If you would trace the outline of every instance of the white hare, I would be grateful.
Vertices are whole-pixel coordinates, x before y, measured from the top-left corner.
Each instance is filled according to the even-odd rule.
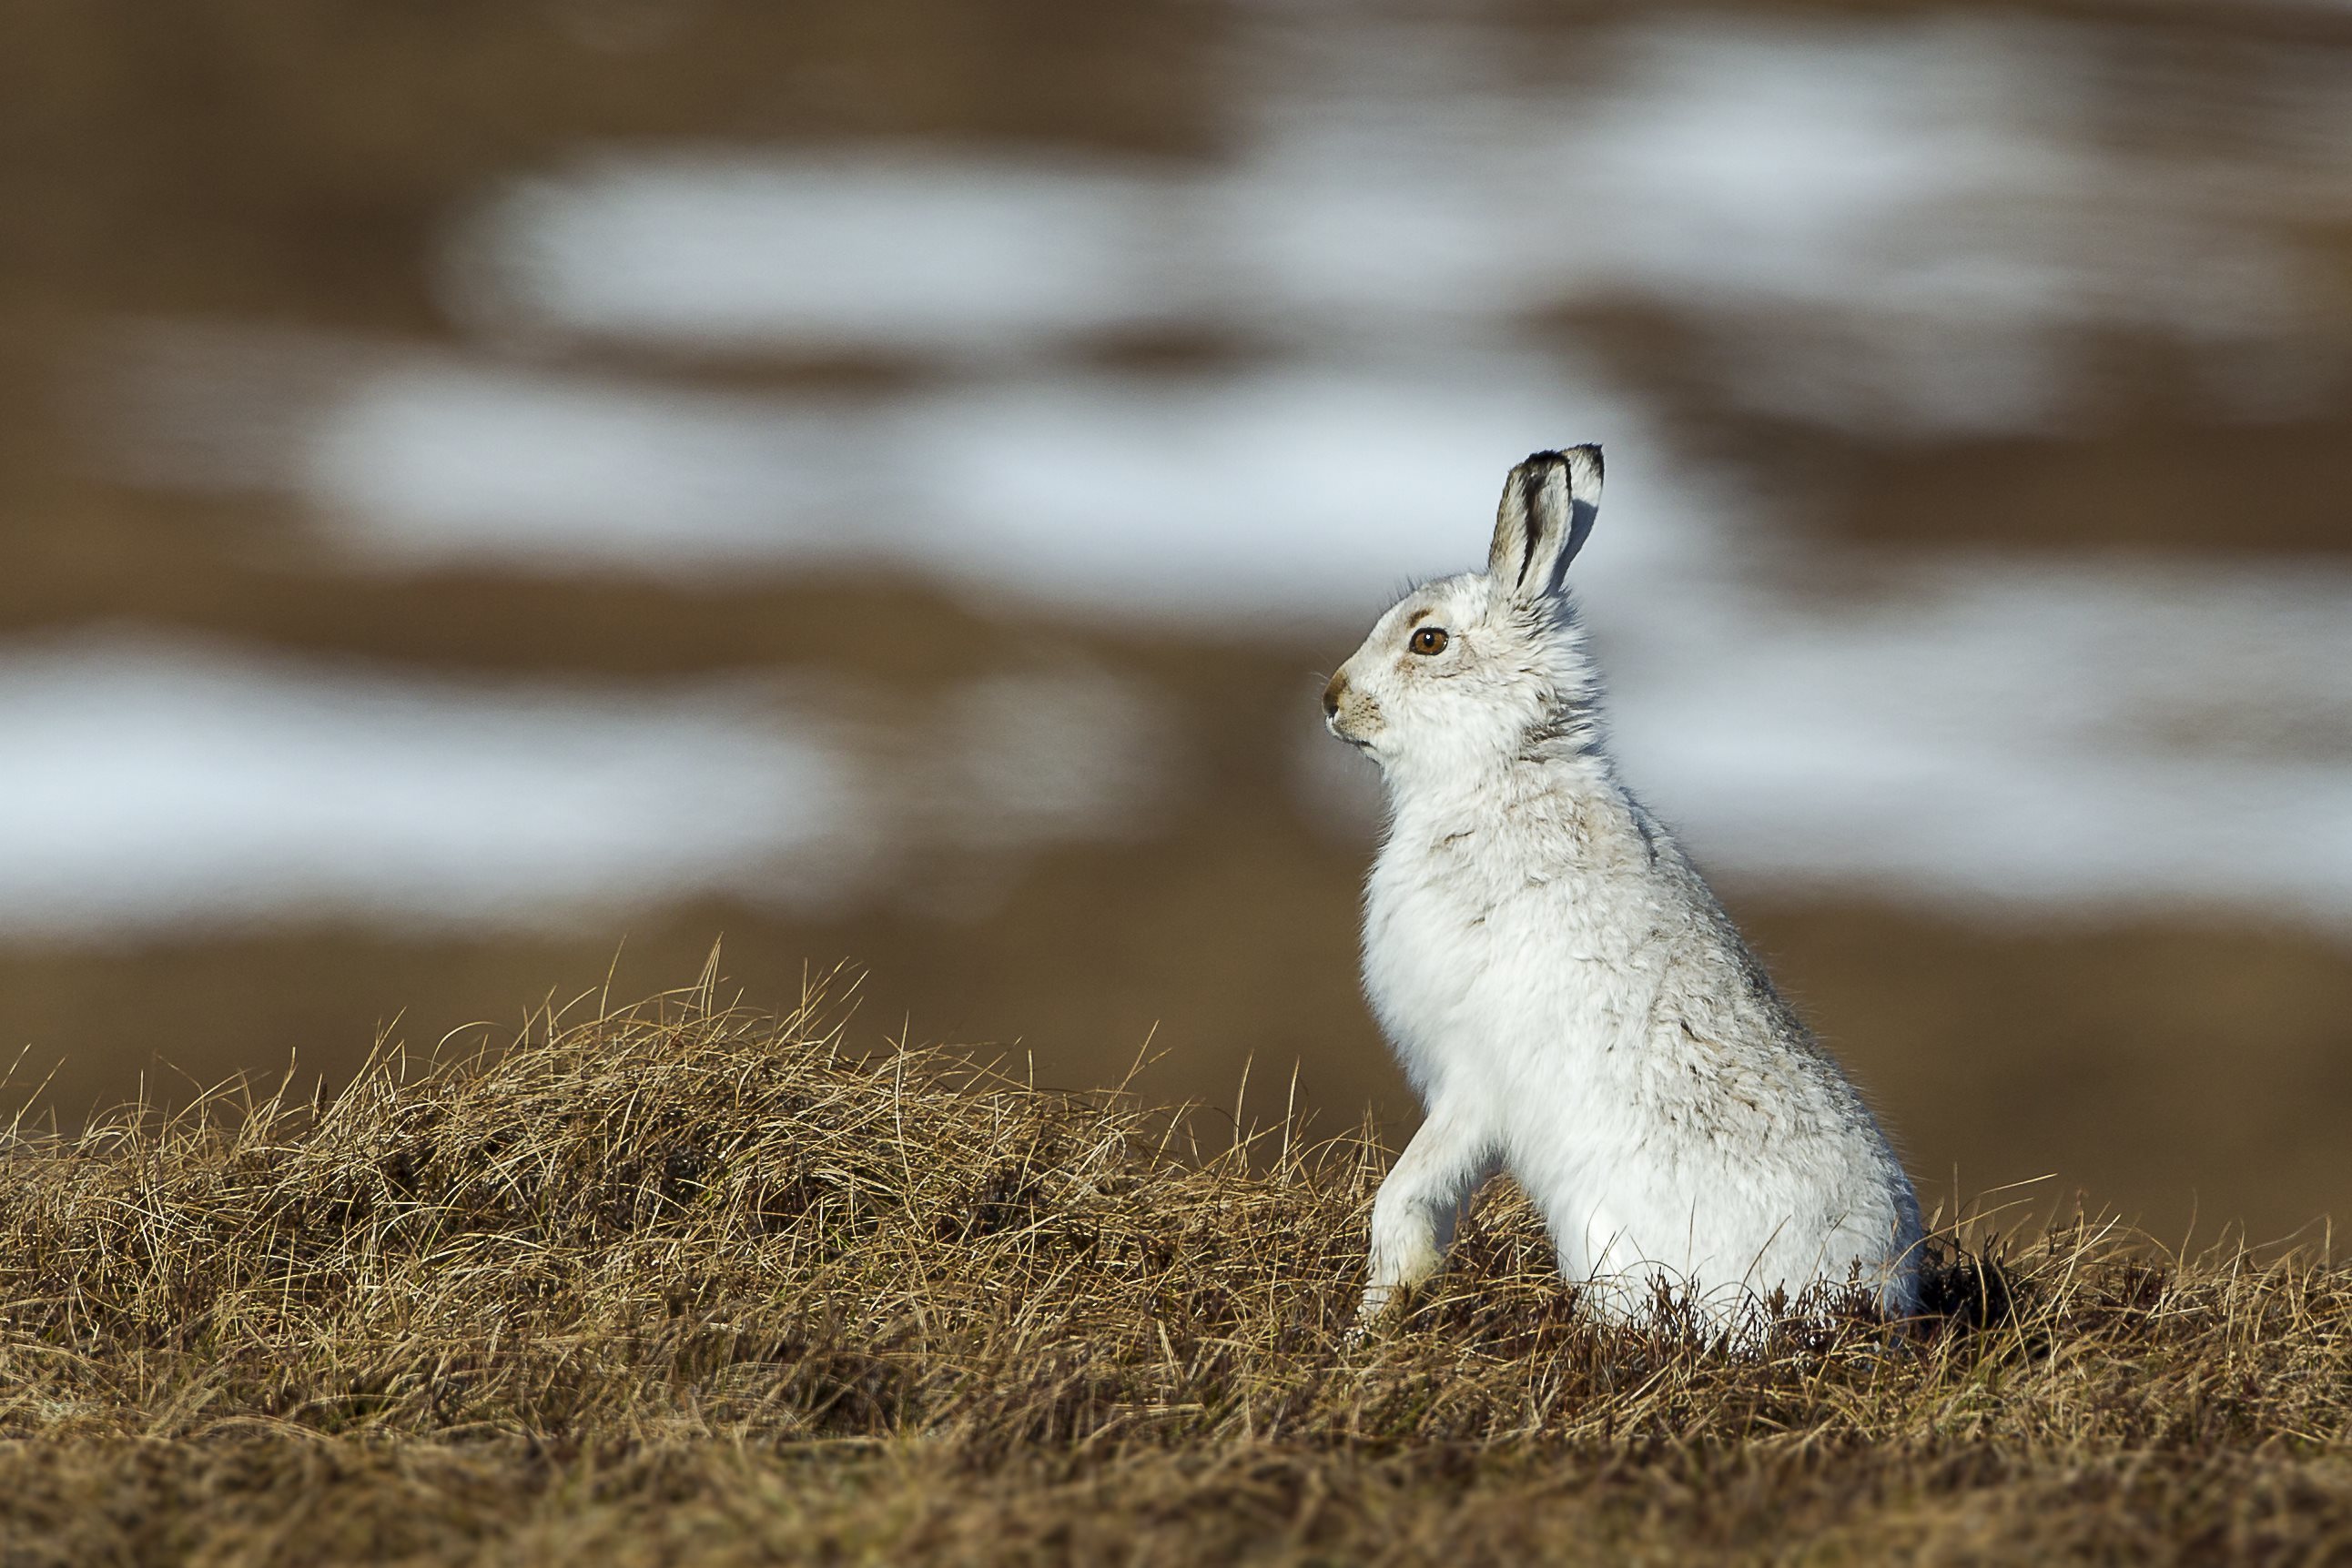
[[[1363,970],[1371,1006],[1426,1109],[1426,1119],[1381,1186],[1373,1209],[1364,1322],[1437,1269],[1477,1189],[1498,1169],[1510,1171],[1542,1212],[1563,1270],[1604,1318],[1639,1317],[1663,1284],[1717,1327],[1746,1321],[1757,1299],[1821,1282],[1860,1284],[1890,1317],[1916,1308],[1918,1205],[1899,1160],[1849,1082],[1782,1000],[1706,885],[1668,833],[1624,788],[1603,747],[1596,675],[1564,579],[1593,521],[1603,473],[1597,446],[1534,455],[1507,479],[1486,571],[1430,582],[1391,607],[1330,682],[1323,699],[1330,729],[1380,763],[1390,801],[1389,832],[1367,883]]]

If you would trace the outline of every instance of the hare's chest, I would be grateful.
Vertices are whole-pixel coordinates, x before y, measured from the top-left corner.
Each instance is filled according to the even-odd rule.
[[[1523,865],[1500,877],[1474,863],[1426,853],[1388,855],[1376,866],[1367,890],[1364,964],[1367,994],[1406,1071],[1424,1096],[1448,1079],[1521,1080],[1538,1061],[1557,1068],[1609,1048],[1614,1036],[1643,1014],[1646,988],[1638,954],[1629,951],[1606,888],[1572,874],[1530,874]]]
[[[1398,865],[1377,869],[1367,891],[1364,955],[1365,988],[1374,1010],[1416,1086],[1426,1092],[1437,1060],[1492,960],[1491,913],[1465,891]]]

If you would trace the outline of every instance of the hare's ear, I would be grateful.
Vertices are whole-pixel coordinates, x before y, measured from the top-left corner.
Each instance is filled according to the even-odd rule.
[[[1583,445],[1562,451],[1537,453],[1514,468],[1507,480],[1499,503],[1487,573],[1495,592],[1505,597],[1531,601],[1560,591],[1567,568],[1583,544],[1596,516],[1603,476],[1600,446]]]

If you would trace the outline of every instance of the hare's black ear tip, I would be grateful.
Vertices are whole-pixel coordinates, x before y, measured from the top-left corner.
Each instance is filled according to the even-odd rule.
[[[1560,449],[1540,451],[1531,454],[1520,466],[1531,470],[1538,470],[1555,466],[1572,467],[1580,460],[1588,465],[1595,476],[1600,475],[1603,467],[1602,448],[1598,443],[1591,443]]]

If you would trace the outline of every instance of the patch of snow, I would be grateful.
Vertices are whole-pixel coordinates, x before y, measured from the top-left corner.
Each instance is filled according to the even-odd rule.
[[[885,870],[959,849],[993,850],[1130,831],[1149,819],[1160,770],[1138,695],[1108,678],[1054,672],[995,676],[940,694],[929,739],[913,758],[877,756],[830,712],[866,706],[719,681],[604,687],[525,681],[461,682],[257,655],[218,646],[97,635],[0,653],[0,721],[12,758],[0,771],[0,933],[13,939],[72,937],[173,925],[352,917],[396,925],[540,926],[719,892],[785,905],[828,905],[869,888]]]
[[[1237,73],[1237,151],[1205,167],[891,143],[844,150],[609,149],[489,199],[452,244],[451,296],[468,320],[529,337],[737,352],[881,350],[938,357],[1039,357],[1083,335],[1191,322],[1311,348],[1382,340],[1497,341],[1527,314],[1591,302],[1656,301],[1720,336],[1711,368],[1739,398],[1778,408],[1802,361],[1800,408],[1833,423],[1915,431],[2032,428],[2082,411],[2068,334],[2117,327],[2199,343],[2293,350],[2314,330],[2342,338],[2334,269],[2305,240],[2315,221],[2352,217],[2352,87],[2283,55],[2258,61],[2261,89],[2201,111],[2231,117],[2231,135],[2148,137],[2178,106],[2099,30],[2042,19],[1938,17],[1870,22],[1631,22],[1579,35],[1580,71],[1517,83],[1501,63],[1520,35],[1475,22],[1333,30],[1274,23],[1251,31]]]
[[[526,182],[488,206],[467,234],[455,266],[462,308],[494,329],[531,332],[597,330],[671,346],[727,349],[751,340],[824,350],[984,350],[1044,334],[1088,330],[1147,320],[1182,303],[1183,214],[1170,208],[1165,183],[1124,168],[1048,155],[969,163],[906,149],[853,149],[769,160],[718,150],[652,159],[611,152],[561,175]]]
[[[476,561],[552,572],[617,570],[688,577],[842,565],[910,574],[1001,601],[1043,602],[1076,614],[1220,622],[1244,613],[1291,613],[1312,621],[1366,606],[1406,575],[1432,570],[1432,538],[1476,544],[1497,455],[1601,437],[1627,446],[1626,548],[1646,559],[1675,551],[1704,514],[1669,474],[1643,468],[1642,413],[1628,400],[1539,361],[1482,356],[1370,366],[1288,365],[1198,380],[1109,373],[983,383],[877,399],[692,392],[426,356],[354,357],[367,367],[229,453],[219,444],[175,477],[188,488],[271,489],[300,497],[352,559],[397,570]],[[202,402],[201,356],[184,341],[171,354],[186,402]],[[150,452],[143,471],[152,483],[172,481],[168,453]]]
[[[1716,600],[1698,619],[1705,633],[1630,658],[1614,713],[1627,768],[1712,866],[1781,894],[1872,893],[1990,909],[2234,909],[2257,917],[2352,924],[2352,571],[2327,566],[2073,567],[1995,559],[1919,570],[1882,602]]]

